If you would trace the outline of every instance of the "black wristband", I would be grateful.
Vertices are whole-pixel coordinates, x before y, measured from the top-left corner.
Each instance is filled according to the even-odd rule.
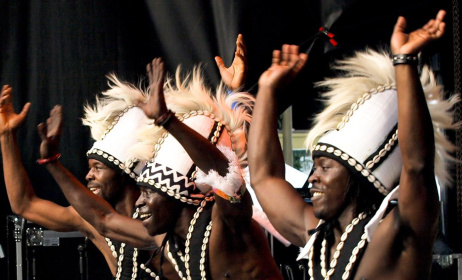
[[[394,66],[400,64],[405,64],[416,65],[418,61],[418,58],[416,54],[394,54],[396,55],[392,55],[392,59],[393,63]]]

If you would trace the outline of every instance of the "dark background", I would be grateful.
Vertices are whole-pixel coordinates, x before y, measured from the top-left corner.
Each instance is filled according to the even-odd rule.
[[[409,0],[369,1],[363,0],[337,1],[333,0],[303,1],[200,0],[194,1],[166,0],[126,1],[0,0],[0,83],[12,85],[14,92],[14,104],[17,111],[28,101],[33,103],[28,117],[17,135],[23,161],[38,195],[62,205],[68,205],[63,195],[44,168],[34,163],[38,157],[39,138],[35,126],[47,118],[50,109],[56,104],[63,104],[65,121],[61,146],[62,162],[83,182],[87,169],[86,152],[91,146],[89,131],[81,125],[82,107],[87,102],[93,102],[95,94],[107,89],[106,73],[114,72],[124,79],[136,83],[144,77],[145,65],[155,57],[162,56],[166,62],[168,71],[173,72],[180,63],[184,70],[190,70],[194,64],[202,63],[205,75],[212,87],[217,84],[219,76],[213,57],[219,54],[229,66],[233,56],[237,34],[242,33],[247,46],[249,70],[246,89],[255,95],[258,77],[270,65],[272,49],[280,48],[283,43],[301,44],[316,33],[319,27],[325,26],[334,33],[338,46],[334,48],[324,40],[318,40],[312,49],[307,67],[281,101],[280,112],[293,103],[293,125],[295,129],[306,130],[310,128],[310,119],[320,106],[311,84],[329,74],[328,67],[332,59],[366,47],[387,46],[394,24],[399,14],[407,17],[410,28],[418,27],[434,16],[439,8],[448,10],[446,37],[427,51],[449,93],[460,90],[460,81],[454,75],[454,38],[460,38],[460,34],[453,34],[453,20],[460,20],[459,12],[453,13],[453,6],[459,6],[458,1],[413,1]],[[461,235],[460,200],[460,186],[455,185],[450,191],[448,229],[443,237],[453,250],[460,252],[461,247],[457,237]],[[0,243],[5,248],[5,217],[12,213],[1,181],[0,192]],[[5,266],[5,260],[0,258],[0,276]]]

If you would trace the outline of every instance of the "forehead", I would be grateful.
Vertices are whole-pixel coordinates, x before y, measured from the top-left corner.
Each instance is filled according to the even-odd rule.
[[[318,156],[314,158],[314,163],[317,164],[327,164],[342,165],[341,163],[334,159],[328,157],[322,156]]]
[[[88,158],[88,162],[89,166],[97,166],[95,165],[99,166],[108,167],[107,165],[100,161],[99,160],[90,158],[89,160]]]

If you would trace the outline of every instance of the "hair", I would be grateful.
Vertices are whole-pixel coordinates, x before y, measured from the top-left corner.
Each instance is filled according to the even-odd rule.
[[[363,212],[368,215],[373,215],[380,205],[384,198],[384,196],[380,193],[370,184],[366,182],[362,177],[350,173],[348,181],[347,194],[347,199],[346,203],[350,203],[355,202],[356,204],[353,215],[356,216]]]

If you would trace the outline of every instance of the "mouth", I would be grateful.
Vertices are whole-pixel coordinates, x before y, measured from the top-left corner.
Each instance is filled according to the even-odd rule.
[[[88,189],[96,195],[100,195],[99,194],[101,191],[102,190],[98,187],[93,187],[89,186]]]
[[[151,218],[152,214],[144,213],[143,214],[139,214],[139,215],[138,219],[144,222],[146,220],[150,218]]]
[[[312,193],[312,197],[318,197],[324,195],[324,193],[315,191],[315,192]]]

